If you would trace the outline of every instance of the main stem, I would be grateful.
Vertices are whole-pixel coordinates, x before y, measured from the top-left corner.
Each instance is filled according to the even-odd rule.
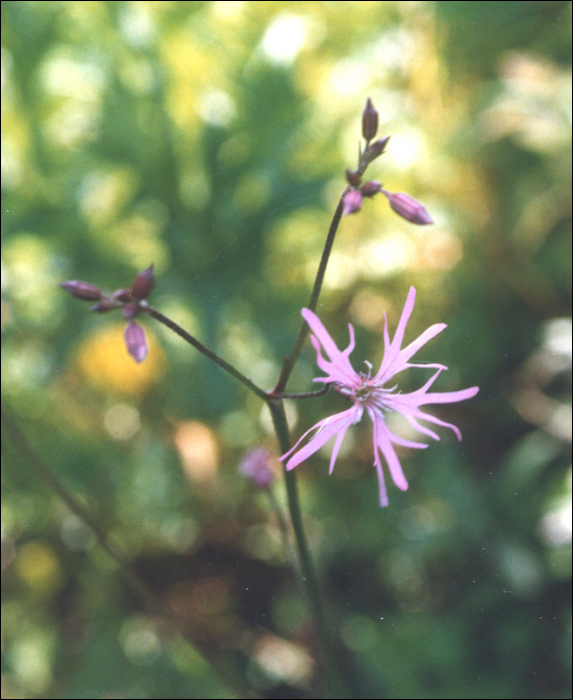
[[[329,696],[333,698],[348,698],[352,697],[340,672],[333,648],[317,577],[311,557],[304,530],[299,500],[295,472],[284,469],[289,510],[296,542],[303,582],[315,624],[323,657],[324,666],[329,682]],[[283,402],[281,397],[309,332],[308,325],[303,322],[291,354],[285,358],[279,379],[274,389],[267,393],[170,319],[148,305],[145,312],[169,328],[237,379],[266,402],[269,407],[280,447],[283,454],[290,450],[290,437]],[[341,196],[332,219],[327,236],[308,305],[309,310],[315,311],[321,290],[334,240],[343,212],[343,200]]]
[[[309,310],[315,312],[318,300],[324,279],[327,266],[335,237],[343,212],[343,199],[341,197],[332,219],[325,243],[319,266],[308,305]],[[299,356],[309,331],[307,323],[303,322],[291,354],[285,358],[281,374],[273,392],[277,394],[283,393],[294,366]]]
[[[288,471],[284,467],[284,472],[289,510],[299,557],[301,573],[319,640],[320,647],[322,652],[324,665],[329,682],[329,696],[333,698],[348,698],[352,697],[340,672],[333,648],[322,598],[315,570],[310,553],[304,530],[296,480],[295,471]],[[283,402],[280,398],[268,402],[269,407],[281,450],[285,454],[290,448],[290,437]]]
[[[352,697],[340,672],[334,652],[318,581],[306,539],[300,507],[295,471],[284,471],[289,510],[299,557],[302,576],[319,639],[324,665],[329,681],[330,696],[334,698],[347,698]],[[303,322],[291,354],[285,359],[279,379],[273,391],[266,396],[282,454],[286,453],[290,448],[290,436],[282,399],[275,395],[283,393],[308,333],[308,325]],[[343,201],[341,196],[331,222],[308,305],[309,310],[315,311],[324,279],[335,236],[343,213]]]

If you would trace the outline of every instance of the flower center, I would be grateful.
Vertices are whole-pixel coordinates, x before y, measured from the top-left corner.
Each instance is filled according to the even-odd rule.
[[[352,398],[364,406],[374,407],[380,410],[385,411],[389,410],[387,397],[395,391],[397,387],[396,385],[390,388],[384,388],[376,385],[370,375],[367,376],[360,372],[362,382],[358,389],[353,392]]]
[[[376,385],[370,374],[358,373],[361,381],[357,389],[341,384],[334,383],[334,388],[338,393],[354,402],[356,404],[360,404],[364,407],[371,406],[383,411],[388,410],[386,397],[390,394],[394,392],[397,387],[385,388]]]
[[[363,381],[360,387],[353,392],[353,398],[358,401],[362,403],[366,403],[372,394],[376,391],[371,385],[367,384],[365,380],[369,378],[361,373],[360,375]]]

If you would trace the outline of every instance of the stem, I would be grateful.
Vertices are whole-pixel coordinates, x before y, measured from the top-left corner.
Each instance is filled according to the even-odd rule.
[[[332,646],[325,613],[317,578],[306,539],[303,526],[295,474],[284,468],[289,509],[299,557],[302,576],[318,635],[327,677],[329,681],[331,698],[347,698],[352,697],[341,675]],[[326,386],[320,391],[286,395],[282,395],[309,332],[308,324],[303,322],[291,354],[285,358],[280,377],[273,391],[267,393],[236,369],[204,345],[173,321],[152,307],[140,305],[146,313],[173,331],[246,386],[268,404],[282,453],[286,453],[290,448],[290,438],[282,398],[308,398],[325,394],[330,387]],[[341,196],[330,225],[308,305],[309,310],[315,311],[325,275],[334,240],[343,212],[343,200]]]
[[[273,399],[298,399],[315,398],[326,395],[331,388],[332,384],[327,384],[321,389],[314,392],[289,393],[277,394],[273,391],[267,395]]]
[[[189,648],[189,653],[201,656],[224,683],[238,691],[243,697],[254,697],[242,679],[226,669],[212,654],[198,647],[196,642],[181,627],[178,620],[165,609],[145,582],[135,571],[131,565],[109,541],[107,534],[93,519],[86,508],[57,478],[32,447],[18,425],[1,407],[2,422],[13,443],[25,459],[41,478],[63,501],[72,513],[78,516],[93,532],[100,546],[118,566],[126,582],[141,599],[150,613],[160,616],[168,621],[172,631],[177,635],[182,643]]]
[[[335,656],[331,641],[327,620],[315,570],[304,531],[296,481],[295,471],[288,471],[284,468],[284,472],[289,510],[299,557],[301,573],[318,636],[326,673],[330,686],[331,698],[352,698],[339,671],[339,666]],[[277,437],[283,454],[290,449],[290,438],[283,401],[279,399],[272,399],[268,403]]]
[[[348,698],[352,697],[342,676],[334,653],[322,599],[317,578],[304,531],[295,473],[287,470],[283,463],[288,504],[300,562],[302,577],[317,632],[324,665],[329,684],[330,698]],[[282,454],[286,454],[290,448],[290,437],[282,398],[305,398],[324,394],[329,390],[328,385],[322,391],[285,395],[283,393],[309,332],[308,324],[303,322],[291,354],[285,358],[279,379],[273,391],[266,396]],[[325,275],[334,240],[343,212],[343,199],[341,195],[330,225],[308,305],[309,310],[315,311]]]
[[[146,313],[165,325],[217,364],[223,369],[233,376],[266,402],[268,402],[268,396],[266,392],[260,388],[233,366],[221,358],[214,352],[208,348],[173,321],[152,307],[147,306],[142,308]]]
[[[325,243],[310,299],[307,308],[314,312],[316,307],[324,279],[325,273],[335,236],[342,216],[343,208],[343,201],[341,197],[332,219]],[[281,394],[284,390],[309,332],[309,328],[305,321],[303,322],[291,354],[285,358],[279,379],[273,391],[274,394]]]
[[[333,698],[344,698],[351,697],[340,674],[331,643],[323,605],[316,575],[304,531],[295,474],[284,470],[289,508],[300,564],[303,586],[306,591],[317,631],[325,667],[330,683]],[[240,372],[204,345],[173,321],[152,307],[144,305],[145,312],[169,328],[245,385],[267,403],[271,411],[273,422],[282,452],[287,452],[290,447],[290,438],[282,398],[273,392],[266,393]],[[315,308],[335,233],[342,214],[342,200],[337,209],[330,228],[311,298],[310,305]],[[290,398],[304,398],[326,394],[330,387],[329,385],[318,391],[289,395]],[[300,348],[291,354],[291,370],[300,352]],[[306,335],[306,331],[300,343],[301,348]],[[305,323],[301,332],[307,328]]]

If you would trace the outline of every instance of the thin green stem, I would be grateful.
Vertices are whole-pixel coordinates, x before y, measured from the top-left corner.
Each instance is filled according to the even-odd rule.
[[[142,308],[146,313],[169,328],[190,344],[217,364],[223,369],[237,379],[246,386],[258,396],[266,402],[268,402],[268,396],[266,392],[249,379],[233,366],[220,357],[214,352],[208,348],[169,318],[150,306],[146,306]]]
[[[312,392],[286,393],[281,394],[277,394],[273,392],[269,392],[268,397],[275,399],[297,399],[316,398],[325,395],[331,389],[331,385],[327,383],[322,389]]]
[[[295,474],[285,470],[285,477],[290,516],[294,531],[304,589],[306,590],[312,615],[314,619],[324,659],[324,663],[333,693],[332,697],[342,698],[350,696],[340,675],[333,651],[317,579],[304,531]],[[148,306],[143,308],[146,313],[165,325],[240,381],[269,405],[274,425],[282,452],[286,452],[290,447],[290,437],[282,400],[273,392],[266,393],[231,365],[221,358],[174,322],[152,307]],[[328,386],[316,392],[289,395],[293,398],[305,398],[325,394],[330,387]]]
[[[352,697],[340,672],[333,648],[317,578],[304,531],[295,474],[284,469],[288,503],[298,554],[302,579],[314,620],[322,653],[324,666],[329,683],[329,696],[335,698],[347,698]],[[273,391],[267,393],[236,369],[170,319],[152,307],[144,305],[142,310],[169,328],[233,376],[266,402],[269,407],[280,447],[283,454],[290,450],[290,437],[283,403],[283,392],[309,332],[308,325],[303,322],[291,354],[285,359],[279,380]],[[308,308],[314,311],[317,305],[333,243],[343,212],[343,200],[341,196],[329,228],[310,298]],[[322,391],[293,394],[284,397],[293,398],[305,398],[325,394],[329,387],[325,387]]]
[[[284,472],[289,510],[299,557],[301,573],[315,625],[323,657],[323,662],[330,686],[329,695],[333,698],[348,698],[352,697],[340,672],[333,648],[323,602],[315,570],[306,538],[303,525],[295,473],[284,468]],[[280,447],[283,454],[290,449],[290,438],[283,401],[275,398],[268,403]]]
[[[312,311],[315,311],[325,275],[326,269],[328,263],[334,240],[343,212],[343,200],[341,196],[339,201],[332,220],[330,226],[325,243],[310,299],[307,307]],[[274,394],[281,394],[284,390],[307,337],[309,332],[308,324],[303,322],[291,354],[285,358],[279,379],[273,391]]]

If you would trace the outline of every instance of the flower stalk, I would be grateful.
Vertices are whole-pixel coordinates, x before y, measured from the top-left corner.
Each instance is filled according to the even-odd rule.
[[[209,348],[202,343],[172,320],[152,307],[147,305],[146,313],[170,329],[199,351],[221,367],[225,371],[235,378],[264,401],[268,402],[268,394],[251,380]]]
[[[352,697],[340,672],[332,644],[332,637],[327,620],[322,597],[317,577],[306,538],[301,511],[297,485],[294,473],[285,469],[284,472],[289,512],[295,538],[303,584],[314,621],[326,673],[330,685],[329,692],[331,698],[348,698]],[[281,450],[290,449],[290,436],[283,401],[279,399],[272,399],[268,404]]]
[[[106,294],[92,284],[76,281],[64,283],[62,287],[76,298],[97,303],[90,310],[101,313],[120,309],[126,322],[125,340],[128,353],[138,362],[144,361],[148,352],[144,329],[134,320],[138,316],[147,315],[164,325],[222,368],[268,405],[282,457],[288,504],[299,561],[303,585],[315,625],[330,696],[334,698],[352,697],[343,678],[333,650],[332,639],[316,574],[304,530],[294,468],[313,454],[331,438],[336,436],[330,464],[332,470],[343,438],[348,428],[367,414],[373,423],[374,464],[378,472],[381,506],[387,504],[381,457],[385,460],[394,483],[403,490],[408,486],[392,444],[421,448],[425,445],[402,439],[391,432],[385,423],[385,414],[393,410],[403,414],[413,428],[435,439],[440,439],[432,430],[419,424],[418,419],[451,428],[460,439],[458,428],[420,411],[419,407],[427,404],[460,401],[476,394],[477,387],[457,392],[428,393],[429,388],[446,367],[435,364],[426,366],[437,370],[421,389],[410,394],[397,393],[386,384],[394,375],[407,368],[421,366],[407,362],[418,348],[444,328],[445,324],[435,324],[406,348],[400,349],[405,327],[413,307],[415,290],[411,289],[393,341],[389,340],[387,322],[384,334],[384,357],[379,372],[373,377],[355,372],[347,358],[354,346],[353,328],[349,326],[352,341],[346,350],[340,351],[315,314],[333,245],[342,217],[359,212],[365,201],[380,193],[386,196],[393,211],[412,223],[425,226],[433,221],[421,203],[404,193],[390,193],[376,179],[363,183],[362,179],[369,165],[384,153],[390,136],[375,140],[378,131],[379,115],[369,98],[362,113],[362,135],[365,141],[364,147],[359,146],[357,168],[346,170],[347,186],[340,197],[328,230],[307,308],[303,310],[303,321],[291,352],[284,360],[277,383],[271,391],[266,391],[168,317],[148,304],[147,299],[154,286],[153,265],[139,273],[131,286]],[[331,388],[349,399],[353,405],[347,410],[324,419],[309,430],[292,447],[283,400],[312,398],[326,394]],[[327,375],[313,380],[325,384],[323,389],[313,392],[285,393],[285,389],[310,330],[315,334],[310,338],[317,352],[317,364]],[[243,465],[246,474],[259,488],[270,489],[273,476],[264,469],[266,456],[259,452]],[[303,447],[298,447],[312,431],[317,432]]]
[[[339,201],[329,228],[310,298],[308,308],[315,311],[322,287],[330,255],[336,234],[343,214],[344,206],[343,196]],[[281,394],[284,390],[307,337],[309,332],[307,324],[303,323],[300,330],[290,355],[285,357],[281,373],[278,381],[273,390],[273,394]]]

